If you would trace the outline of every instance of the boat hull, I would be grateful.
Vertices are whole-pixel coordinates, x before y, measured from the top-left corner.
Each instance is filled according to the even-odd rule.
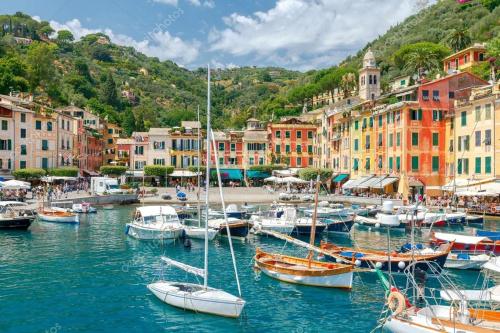
[[[48,222],[63,223],[79,223],[79,218],[76,214],[68,216],[61,216],[46,214],[42,213],[38,213],[38,216],[40,220]]]
[[[312,225],[295,225],[295,226],[292,233],[298,235],[310,235],[311,233]],[[316,232],[314,233],[318,234],[322,233],[326,228],[326,225],[316,225]]]
[[[211,288],[203,289],[201,286],[187,283],[180,283],[164,281],[160,281],[148,285],[148,289],[158,298],[162,301],[172,306],[187,310],[215,315],[219,316],[235,318],[239,317],[245,305],[245,301],[224,291]]]
[[[249,226],[248,222],[244,222],[240,223],[229,223],[229,225],[231,237],[237,237],[244,238],[248,236],[250,226]],[[220,234],[224,236],[227,236],[227,229],[225,225],[223,223],[220,228]]]
[[[268,276],[284,282],[311,286],[352,289],[353,272],[352,266],[341,264],[330,264],[296,257],[266,253],[257,248],[255,258],[255,267]]]
[[[326,228],[328,232],[345,233],[349,233],[352,228],[354,224],[354,220],[340,221],[336,221],[328,222],[328,219],[325,223],[327,224],[327,228]]]
[[[142,240],[160,240],[168,242],[174,242],[178,238],[179,238],[182,232],[183,228],[176,228],[161,230],[163,229],[158,229],[146,228],[129,223],[126,228],[126,234],[134,238]]]
[[[184,231],[187,237],[193,239],[204,239],[205,237],[205,229],[202,227],[186,227],[185,226]],[[217,235],[218,234],[218,230],[213,229],[209,229],[208,232],[208,238],[209,240],[213,240]]]
[[[31,217],[24,217],[14,218],[4,219],[0,219],[0,229],[15,230],[24,230],[28,229],[34,220],[36,218],[33,216]]]

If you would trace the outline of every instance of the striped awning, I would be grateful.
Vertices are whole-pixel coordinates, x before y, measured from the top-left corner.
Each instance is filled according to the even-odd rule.
[[[399,180],[399,177],[387,177],[380,182],[372,185],[371,187],[375,189],[383,189],[387,186],[396,182]]]

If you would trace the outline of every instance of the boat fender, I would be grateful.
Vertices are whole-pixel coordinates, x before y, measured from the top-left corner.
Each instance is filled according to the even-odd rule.
[[[130,227],[128,224],[127,224],[125,228],[125,234],[128,235]]]
[[[382,263],[380,262],[376,262],[375,266],[377,269],[381,269],[382,267]]]
[[[380,228],[380,223],[376,223],[375,226],[376,228]]]
[[[336,267],[332,264],[330,264],[326,267],[328,267],[328,269],[333,269]]]
[[[405,303],[405,299],[403,295],[399,292],[394,291],[389,294],[387,301],[388,306],[391,310],[395,316],[396,316],[403,312],[405,309],[406,304]]]
[[[398,263],[398,268],[402,270],[404,269],[406,265],[405,266],[405,262],[401,261]]]
[[[354,264],[356,264],[354,265],[358,267],[361,266],[361,261],[358,259],[357,259]]]

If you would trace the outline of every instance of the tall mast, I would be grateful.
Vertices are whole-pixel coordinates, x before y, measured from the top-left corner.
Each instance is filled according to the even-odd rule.
[[[310,238],[310,245],[314,246],[315,240],[316,227],[317,215],[318,204],[320,185],[320,172],[318,169],[318,176],[317,174],[316,184],[315,201],[313,214],[312,219],[312,224]],[[309,252],[308,259],[309,259],[308,264],[309,269],[311,266],[311,261],[313,256],[313,252],[311,249]]]
[[[210,150],[210,127],[211,129],[210,120],[210,111],[211,107],[210,98],[210,65],[208,65],[207,68],[207,126],[206,124],[207,132],[206,163],[206,168],[205,191],[206,189],[205,202],[206,206],[205,210],[206,214],[205,229],[205,233],[204,266],[204,288],[207,288],[208,284],[208,230],[209,208],[209,189],[210,167]]]
[[[201,157],[201,151],[200,147],[201,143],[200,136],[201,129],[200,114],[200,108],[198,104],[197,113],[197,119],[199,126],[197,136],[197,149],[198,147],[197,156],[197,207],[198,223],[198,227],[202,226],[201,225],[201,216],[200,197],[200,193],[201,185],[200,187],[201,175],[200,169]]]

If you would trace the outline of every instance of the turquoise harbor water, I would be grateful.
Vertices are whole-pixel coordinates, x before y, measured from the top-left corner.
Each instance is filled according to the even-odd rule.
[[[305,254],[302,250],[274,239],[250,236],[248,241],[234,241],[244,299],[248,302],[244,314],[237,320],[187,312],[169,306],[161,302],[149,292],[145,285],[158,278],[162,271],[159,256],[164,254],[181,261],[202,267],[203,241],[192,241],[192,249],[185,249],[181,243],[165,246],[134,240],[124,235],[125,224],[131,219],[133,207],[121,207],[114,210],[101,210],[96,214],[82,217],[80,226],[73,226],[39,222],[34,223],[28,232],[0,232],[0,332],[158,332],[167,331],[234,332],[370,332],[375,326],[382,307],[383,291],[374,274],[364,273],[355,276],[354,287],[351,292],[294,285],[279,282],[262,275],[257,277],[252,268],[252,258],[256,247],[294,254]],[[210,245],[210,285],[237,294],[227,239],[218,239]],[[386,248],[386,233],[355,230],[353,235],[359,246]],[[476,272],[453,272],[460,286],[472,287],[478,277]],[[192,276],[173,268],[165,268],[163,274],[167,279],[196,281]],[[403,233],[391,233],[394,246],[404,243],[407,236]],[[349,238],[342,236],[328,236],[330,240],[343,244],[351,244]],[[495,224],[490,222],[488,227],[495,230]]]

